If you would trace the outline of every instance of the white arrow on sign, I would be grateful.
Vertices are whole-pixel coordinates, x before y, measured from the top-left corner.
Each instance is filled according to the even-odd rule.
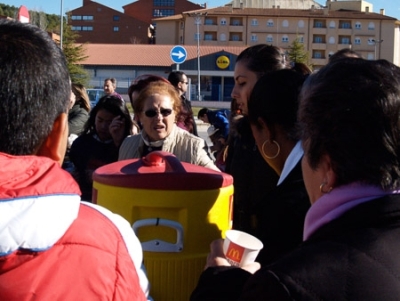
[[[186,55],[181,51],[180,50],[177,54],[177,52],[172,52],[171,55],[176,56],[178,56],[179,60],[180,59]]]

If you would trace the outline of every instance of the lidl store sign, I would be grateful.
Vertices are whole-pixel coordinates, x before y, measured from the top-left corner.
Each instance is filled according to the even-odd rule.
[[[223,55],[222,55],[218,57],[217,56],[216,64],[219,69],[224,69],[228,68],[230,64],[230,60],[227,56]]]

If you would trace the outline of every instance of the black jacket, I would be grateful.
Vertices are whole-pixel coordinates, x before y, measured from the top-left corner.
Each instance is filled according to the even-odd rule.
[[[310,207],[310,203],[303,179],[300,160],[293,169],[287,176],[282,183],[267,194],[264,201],[258,204],[256,208],[257,225],[255,235],[264,243],[264,248],[261,250],[257,259],[263,266],[283,256],[284,254],[293,250],[302,243],[305,216]]]
[[[79,103],[75,103],[75,104],[70,110],[68,114],[68,118],[69,134],[75,134],[79,136],[82,132],[85,124],[89,117],[89,113],[82,107],[81,107]]]
[[[247,117],[242,117],[233,125],[228,142],[228,147],[225,172],[232,175],[234,183],[233,228],[239,230],[247,232],[251,234],[255,234],[256,226],[254,222],[256,207],[261,201],[265,201],[265,197],[271,190],[275,188],[278,178],[276,173],[265,161],[259,152],[255,143]]]
[[[191,301],[206,300],[216,300],[220,301],[229,300],[266,300],[283,301],[296,300],[353,301],[400,300],[400,195],[391,195],[358,205],[337,219],[321,227],[310,238],[294,251],[274,263],[263,268],[253,275],[238,268],[217,267],[208,269],[202,274],[197,287],[191,297]]]

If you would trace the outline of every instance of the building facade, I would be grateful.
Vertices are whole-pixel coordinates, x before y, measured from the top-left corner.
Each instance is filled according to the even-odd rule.
[[[303,43],[310,56],[310,63],[317,69],[326,64],[330,56],[337,51],[344,48],[350,48],[359,53],[366,59],[383,58],[400,66],[400,21],[396,19],[385,15],[383,9],[378,13],[373,13],[372,5],[364,1],[327,1],[326,7],[319,9],[312,7],[308,9],[255,8],[227,6],[210,9],[205,9],[182,13],[181,15],[157,19],[158,35],[157,43],[166,44],[199,45],[218,46],[249,46],[261,43],[271,44],[288,50],[295,39]]]
[[[124,12],[120,12],[91,0],[83,0],[82,6],[67,13],[69,17],[69,23],[74,31],[79,34],[78,43],[86,43],[127,44],[151,44],[155,43],[155,30],[154,25],[150,27],[153,18],[169,16],[182,13],[184,11],[200,9],[206,7],[206,5],[198,5],[186,0],[139,0],[124,6]]]

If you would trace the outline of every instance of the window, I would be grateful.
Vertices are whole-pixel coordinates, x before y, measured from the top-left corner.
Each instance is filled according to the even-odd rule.
[[[70,28],[74,31],[93,31],[93,26],[73,26]]]
[[[313,54],[313,58],[319,59],[323,58],[323,55],[321,51],[314,51]]]
[[[346,37],[341,37],[340,40],[340,44],[347,44],[345,45],[350,44],[350,38]]]
[[[329,24],[329,28],[335,28],[336,26],[336,25],[335,21],[331,21]]]
[[[351,23],[346,21],[340,21],[339,24],[339,28],[346,29],[350,29],[351,27]]]
[[[210,18],[206,19],[205,18],[204,24],[207,25],[214,25],[213,20],[214,19],[208,19]]]
[[[375,45],[375,39],[373,38],[368,38],[368,45]]]
[[[221,35],[220,33],[220,41],[226,41],[226,34],[222,33]]]
[[[116,15],[113,16],[113,21],[120,21],[120,16]]]
[[[153,17],[158,17],[171,16],[175,14],[174,11],[174,9],[154,9],[153,12]]]
[[[86,21],[91,21],[95,18],[92,16],[83,16],[83,18],[82,19]]]
[[[119,27],[118,26],[114,26],[113,29],[114,32],[118,32],[119,31]]]
[[[231,41],[240,41],[240,35],[238,34],[232,34],[231,37]]]
[[[175,6],[175,0],[153,0],[153,6]]]
[[[266,42],[269,43],[273,43],[273,39],[272,35],[268,35],[266,39]]]
[[[303,20],[299,20],[298,23],[298,27],[300,28],[304,28],[305,23],[304,22]]]
[[[320,21],[315,21],[314,26],[316,28],[323,28],[323,23]]]
[[[282,36],[282,42],[284,43],[288,43],[289,41],[289,39],[287,35],[283,35],[285,36]]]
[[[374,30],[375,29],[375,25],[374,22],[370,22],[368,25],[368,30]]]
[[[225,18],[222,18],[220,21],[220,25],[224,25],[223,26],[227,24],[227,22]]]
[[[323,38],[321,36],[318,36],[314,37],[314,43],[323,43]]]
[[[251,26],[258,26],[258,20],[256,19],[252,19],[251,22]]]
[[[283,20],[282,23],[282,27],[289,27],[289,23],[288,20]]]
[[[232,20],[232,25],[235,26],[241,26],[242,25],[240,20],[236,19]]]
[[[367,56],[367,60],[374,60],[375,58],[375,57],[374,53],[368,53]]]
[[[329,40],[329,44],[335,44],[336,42],[336,41],[335,37],[330,37]]]
[[[360,22],[356,22],[355,25],[355,29],[361,29],[362,27],[361,23]]]
[[[258,37],[257,34],[252,34],[251,37],[251,41],[256,42],[258,41]]]
[[[204,36],[204,40],[208,41],[212,41],[213,39],[213,35],[211,34],[205,34]]]
[[[271,19],[268,20],[266,25],[268,26],[266,27],[273,27],[274,25],[274,21]]]
[[[72,15],[71,18],[71,20],[82,20],[82,16],[74,15]]]
[[[297,39],[298,42],[300,43],[304,43],[304,36],[298,36]]]
[[[361,39],[359,37],[355,37],[354,42],[356,45],[360,45],[361,43]]]

